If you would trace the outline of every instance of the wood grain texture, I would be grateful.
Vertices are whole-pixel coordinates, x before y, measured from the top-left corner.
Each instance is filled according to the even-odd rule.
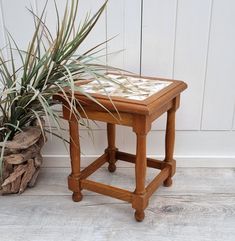
[[[77,109],[79,112],[84,111],[87,113],[87,118],[95,121],[98,120],[107,123],[108,148],[104,150],[109,156],[110,160],[113,159],[112,164],[114,164],[114,159],[116,150],[115,145],[115,124],[126,125],[131,126],[136,135],[136,149],[135,176],[136,184],[134,194],[125,190],[86,179],[88,175],[94,173],[99,166],[108,160],[102,156],[92,163],[92,164],[82,171],[82,176],[80,170],[80,137],[78,134],[78,123],[75,116],[71,113],[66,99],[62,93],[54,95],[53,98],[60,101],[63,105],[63,118],[69,121],[71,167],[72,171],[68,179],[68,187],[73,193],[73,201],[77,202],[81,201],[82,197],[81,190],[84,189],[130,202],[135,210],[135,219],[140,222],[144,219],[145,215],[144,211],[148,205],[149,198],[155,189],[163,182],[165,186],[169,187],[172,183],[171,177],[175,174],[175,162],[173,158],[175,131],[175,113],[180,104],[180,94],[188,87],[185,83],[181,81],[161,79],[162,81],[170,82],[170,85],[159,91],[155,92],[150,96],[142,100],[130,100],[124,97],[112,97],[112,104],[108,96],[100,94],[91,94],[101,104],[115,114],[117,109],[121,117],[125,117],[119,121],[116,117],[115,122],[109,120],[105,114],[104,109],[99,106],[94,104],[91,100],[78,92],[75,92],[75,98],[82,104],[82,109],[78,105]],[[163,113],[167,112],[166,150],[164,162],[169,166],[166,167],[168,176],[163,175],[153,179],[148,190],[146,188],[145,180],[146,178],[147,156],[146,149],[147,145],[146,141],[148,132],[151,130],[151,124],[156,118],[160,116],[159,112]],[[109,171],[114,172],[116,168],[109,165]],[[156,78],[146,77],[152,80],[156,80]],[[132,76],[138,79],[138,76]],[[127,159],[130,156],[126,155]]]
[[[175,178],[175,185],[166,192],[159,195],[153,196],[146,211],[146,216],[145,221],[140,224],[136,223],[132,216],[133,211],[130,209],[129,205],[124,202],[99,195],[84,195],[83,202],[73,204],[70,200],[70,193],[60,193],[58,185],[62,188],[61,181],[65,175],[66,170],[62,169],[54,169],[48,168],[43,171],[39,179],[45,183],[52,180],[51,188],[52,194],[40,192],[40,187],[42,183],[31,190],[35,190],[35,196],[27,190],[24,195],[12,197],[5,196],[0,198],[0,219],[4,221],[0,227],[1,236],[0,240],[10,240],[19,241],[23,239],[26,241],[63,240],[69,241],[76,240],[79,235],[79,240],[93,241],[94,239],[99,241],[124,240],[128,237],[128,240],[138,240],[140,236],[142,241],[166,241],[173,240],[186,241],[191,240],[200,241],[204,240],[211,241],[233,241],[235,237],[235,191],[234,187],[235,175],[234,169],[183,169],[179,169]],[[108,179],[103,173],[113,176],[107,170],[103,169],[102,177]],[[50,183],[48,186],[44,185],[44,189],[50,188]],[[183,183],[177,186],[177,180]],[[68,191],[64,181],[64,190]]]
[[[173,179],[175,184],[170,188],[160,187],[154,195],[158,196],[167,195],[200,195],[205,196],[205,195],[225,193],[232,195],[235,191],[235,186],[233,185],[235,177],[235,169],[227,168],[177,168],[177,171]],[[70,193],[67,189],[67,177],[70,172],[70,168],[43,168],[39,176],[36,188],[28,189],[23,195],[33,196],[38,195],[46,196],[44,195],[70,195]],[[104,183],[108,185],[111,185],[132,191],[134,191],[135,185],[134,170],[134,166],[127,168],[120,167],[120,162],[117,162],[117,169],[115,173],[109,173],[106,165],[88,178],[91,180]],[[146,184],[148,185],[159,171],[154,169],[149,168],[147,169]],[[97,195],[94,193],[83,190],[84,197],[91,195]]]
[[[232,0],[226,0],[222,2],[219,0],[215,0],[213,4],[212,20],[211,27],[209,47],[207,71],[205,89],[204,103],[202,121],[202,130],[231,130],[233,118],[235,95],[234,96],[235,82],[233,76],[234,75],[235,51],[235,47],[234,43],[235,39],[235,30],[234,26],[235,18],[235,2]]]

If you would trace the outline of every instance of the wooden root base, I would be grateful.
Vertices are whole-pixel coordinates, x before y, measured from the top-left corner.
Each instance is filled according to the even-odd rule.
[[[83,197],[81,193],[82,192],[74,192],[72,196],[72,200],[75,202],[80,202],[81,201]]]
[[[46,140],[44,135],[41,132],[41,128],[37,126],[31,126],[23,129],[23,131],[16,134],[11,141],[7,141],[6,143],[3,161],[3,170],[2,175],[3,179],[0,185],[0,194],[10,194],[23,193],[27,187],[33,187],[35,184],[42,164],[42,160],[41,149],[44,144]]]
[[[136,221],[141,222],[144,220],[145,216],[145,212],[143,210],[139,211],[141,210],[136,210],[134,215],[136,220]]]

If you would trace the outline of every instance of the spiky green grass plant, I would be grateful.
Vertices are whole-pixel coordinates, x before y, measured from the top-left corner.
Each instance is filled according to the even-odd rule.
[[[2,88],[0,95],[0,130],[1,152],[1,160],[3,159],[4,151],[4,144],[7,140],[11,140],[17,132],[21,131],[25,127],[31,124],[33,120],[38,120],[41,128],[45,128],[42,124],[41,119],[47,117],[49,126],[46,131],[52,132],[50,126],[56,126],[59,137],[63,138],[60,123],[60,114],[51,107],[58,104],[52,97],[55,93],[62,92],[67,100],[72,112],[76,115],[80,122],[84,121],[79,118],[80,114],[77,110],[76,105],[80,103],[74,97],[74,92],[78,91],[97,103],[96,99],[89,95],[83,92],[83,88],[74,84],[78,81],[90,78],[95,78],[98,82],[100,78],[110,81],[114,81],[104,74],[106,73],[108,66],[94,62],[102,44],[96,46],[80,56],[76,52],[84,41],[95,25],[106,7],[107,0],[101,7],[92,17],[88,13],[82,23],[75,30],[75,26],[78,10],[78,0],[72,0],[67,2],[66,8],[61,19],[55,2],[55,8],[57,19],[57,30],[55,36],[52,35],[46,24],[45,17],[46,5],[39,17],[31,10],[35,25],[35,30],[28,46],[27,50],[21,50],[12,36],[8,32],[8,43],[9,59],[4,58],[1,50],[0,55],[0,79]],[[20,65],[16,63],[16,57],[20,58]],[[70,90],[68,93],[64,91],[65,88]]]

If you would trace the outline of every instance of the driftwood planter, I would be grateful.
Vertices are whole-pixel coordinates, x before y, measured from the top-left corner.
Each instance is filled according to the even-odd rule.
[[[31,126],[26,128],[21,132],[15,135],[12,141],[7,141],[5,148],[3,163],[2,168],[2,177],[0,183],[0,194],[11,194],[22,193],[28,187],[32,187],[34,186],[40,170],[42,164],[42,160],[41,149],[45,142],[45,135],[43,135],[40,126]]]

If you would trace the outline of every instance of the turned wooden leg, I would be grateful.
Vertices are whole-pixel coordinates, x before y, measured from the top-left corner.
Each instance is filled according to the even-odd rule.
[[[115,172],[116,168],[116,154],[117,148],[115,146],[115,135],[116,133],[115,128],[115,124],[107,123],[107,131],[108,147],[105,151],[109,153],[109,158],[108,162],[109,162],[108,170],[111,172]]]
[[[164,186],[168,187],[172,185],[172,177],[175,173],[175,168],[176,164],[174,159],[173,158],[174,149],[175,135],[175,116],[176,110],[173,108],[167,112],[167,123],[166,127],[165,146],[165,159],[164,161],[171,165],[171,172],[169,176],[164,182]]]
[[[68,185],[70,190],[74,192],[73,193],[72,198],[74,202],[78,202],[82,200],[82,196],[80,186],[79,180],[80,176],[80,151],[79,132],[79,126],[78,122],[74,120],[75,121],[69,121],[70,137],[70,149],[71,165],[71,169],[72,171],[69,177],[68,178]]]
[[[136,210],[135,213],[135,217],[137,221],[141,221],[144,219],[145,215],[144,211],[147,205],[147,201],[145,195],[146,191],[145,187],[146,171],[147,164],[146,149],[146,134],[140,134],[136,133],[137,137],[136,156],[135,171],[136,187],[135,192],[136,196],[136,200],[134,201],[133,206]]]

